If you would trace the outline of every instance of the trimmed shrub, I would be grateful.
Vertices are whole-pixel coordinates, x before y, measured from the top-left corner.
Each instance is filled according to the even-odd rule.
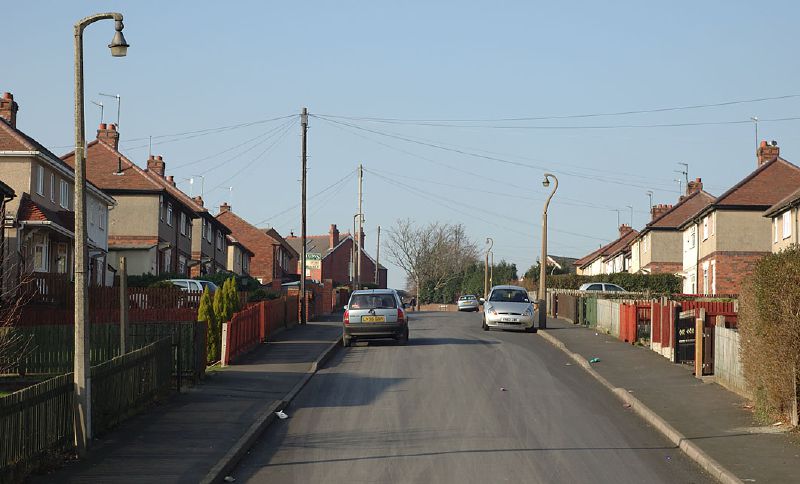
[[[207,360],[211,362],[219,360],[220,356],[220,351],[221,333],[218,329],[217,319],[214,311],[212,297],[209,292],[208,288],[205,288],[201,297],[198,312],[198,320],[207,322]]]
[[[793,400],[797,398],[794,377],[794,371],[800,372],[800,248],[794,246],[779,253],[765,256],[755,265],[753,273],[740,298],[738,325],[741,337],[741,353],[744,375],[753,391],[756,414],[763,421],[785,415],[792,409]]]
[[[547,275],[546,282],[548,288],[557,289],[578,289],[582,284],[594,282],[606,282],[616,284],[631,292],[649,292],[655,294],[672,294],[681,292],[682,281],[680,277],[673,274],[642,274],[616,273],[590,276],[586,276],[573,274]],[[534,279],[526,279],[520,283],[529,290],[534,290],[538,288],[538,277]]]
[[[275,291],[266,289],[257,289],[257,290],[250,292],[248,298],[248,302],[256,302],[268,300],[276,299],[280,297],[279,293]]]

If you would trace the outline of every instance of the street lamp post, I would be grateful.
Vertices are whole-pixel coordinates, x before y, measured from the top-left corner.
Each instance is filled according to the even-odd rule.
[[[75,442],[81,456],[85,455],[89,440],[92,436],[91,415],[91,389],[89,351],[89,332],[87,327],[88,311],[88,295],[87,260],[88,262],[85,190],[86,186],[85,165],[84,87],[83,68],[83,33],[86,27],[95,22],[107,19],[115,20],[115,34],[109,46],[113,57],[122,57],[126,55],[128,46],[122,33],[123,27],[123,15],[119,13],[100,13],[82,19],[74,25],[75,129],[74,223],[74,272],[75,276],[74,297],[74,318],[75,330],[74,366],[75,410],[74,414]]]
[[[546,276],[547,252],[547,212],[550,202],[558,187],[558,180],[556,176],[546,172],[542,183],[544,187],[549,187],[551,177],[554,181],[554,187],[547,199],[545,203],[542,215],[542,235],[539,282],[539,329],[546,329],[546,284],[545,280]]]

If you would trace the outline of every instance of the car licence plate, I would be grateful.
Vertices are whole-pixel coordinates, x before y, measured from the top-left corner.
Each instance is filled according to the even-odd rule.
[[[504,322],[519,322],[519,319],[517,318],[502,318],[501,321]]]
[[[385,316],[363,316],[361,319],[362,322],[385,322]]]

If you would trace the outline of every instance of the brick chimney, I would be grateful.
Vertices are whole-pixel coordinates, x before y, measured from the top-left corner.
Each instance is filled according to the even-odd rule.
[[[200,206],[203,207],[204,205],[204,203],[202,198],[203,197],[198,195],[198,196],[193,197],[192,200]]]
[[[339,244],[340,234],[336,224],[331,224],[329,232],[329,247],[332,248]]]
[[[155,173],[163,178],[165,173],[165,163],[161,155],[157,156],[151,155],[147,161],[147,170]]]
[[[673,205],[663,204],[656,204],[651,209],[651,221],[656,219],[669,210],[673,208]]]
[[[223,202],[223,203],[219,208],[219,213],[226,213],[231,211],[231,207],[227,202]]]
[[[779,157],[780,151],[776,141],[772,140],[770,144],[766,140],[762,140],[759,147],[757,151],[757,159],[759,168],[762,165]]]
[[[629,225],[625,224],[621,224],[619,228],[619,234],[620,238],[632,231],[632,229]]]
[[[694,180],[688,182],[686,189],[686,196],[691,194],[703,190],[703,185],[701,177]]]
[[[103,141],[117,150],[119,145],[119,133],[115,124],[111,123],[107,124],[105,123],[101,123],[97,131],[97,139]]]
[[[13,94],[5,91],[0,98],[0,118],[4,118],[10,126],[14,128],[16,127],[16,119],[18,108],[18,104],[14,101]]]

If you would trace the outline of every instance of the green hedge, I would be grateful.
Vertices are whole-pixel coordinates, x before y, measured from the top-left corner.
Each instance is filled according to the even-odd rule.
[[[680,293],[682,288],[682,279],[678,276],[671,274],[642,274],[616,273],[602,275],[586,276],[573,274],[549,275],[546,278],[547,287],[555,289],[578,289],[582,284],[594,282],[604,282],[616,284],[628,291],[635,292],[648,292],[656,294],[669,294]],[[535,289],[538,285],[538,281],[526,279],[523,285],[529,289]]]

